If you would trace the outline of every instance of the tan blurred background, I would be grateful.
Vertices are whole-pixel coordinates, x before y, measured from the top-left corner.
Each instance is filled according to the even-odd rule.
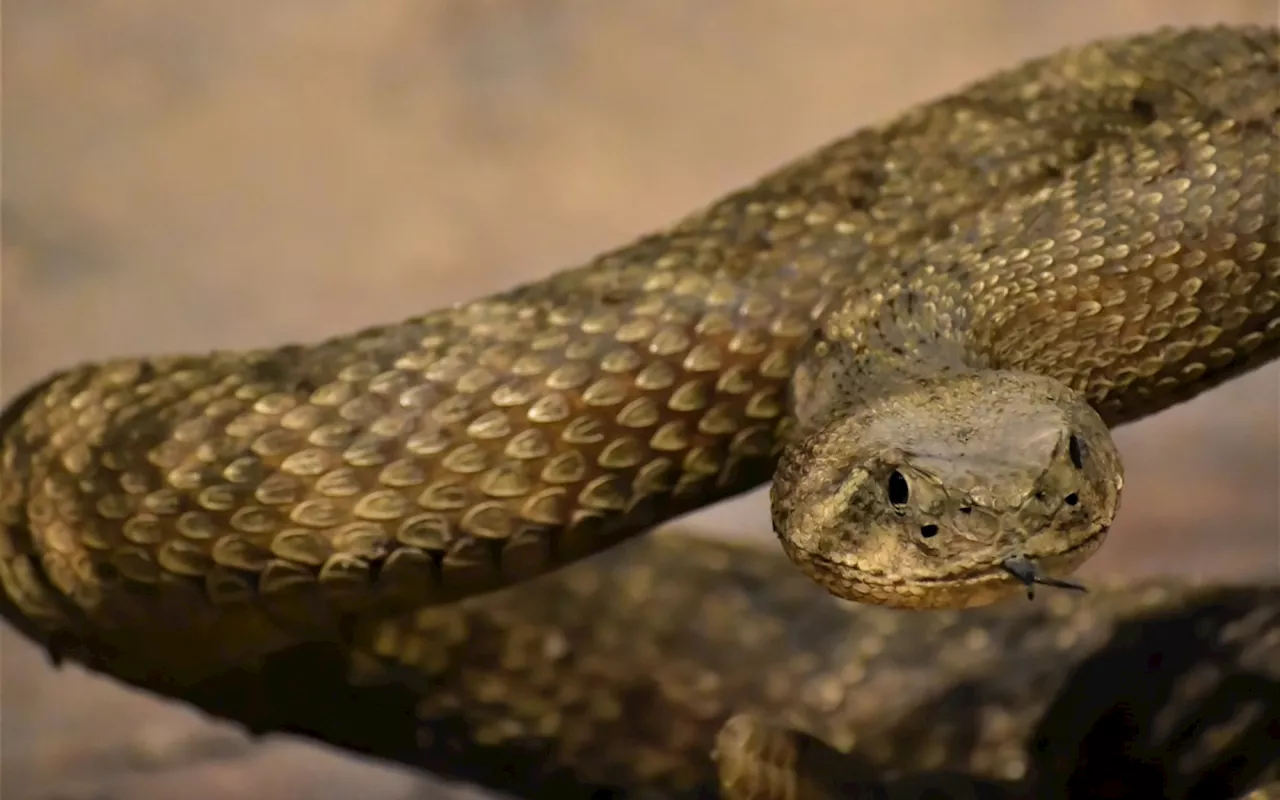
[[[814,0],[539,0],[265,0],[256,3],[221,0],[6,0],[3,9],[3,385],[5,398],[60,364],[115,354],[247,345],[315,337],[408,315],[547,274],[664,223],[813,146],[996,69],[1070,43],[1169,24],[1223,21],[1276,23],[1275,0],[1151,2],[1018,0],[973,2]],[[70,668],[55,673],[31,647],[3,631],[0,795],[6,800],[66,800],[360,797],[393,800],[442,796],[429,780],[297,742],[248,743],[234,730]],[[1129,481],[1122,520],[1090,572],[1175,573],[1228,577],[1280,572],[1280,373],[1274,367],[1121,433]],[[766,531],[766,500],[758,494],[695,517],[701,526],[732,534]]]

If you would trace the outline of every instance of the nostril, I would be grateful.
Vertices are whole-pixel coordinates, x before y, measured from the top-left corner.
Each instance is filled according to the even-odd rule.
[[[1074,506],[1078,504],[1079,498],[1077,494],[1073,492],[1069,494],[1064,498],[1064,502],[1069,506]]]
[[[927,538],[931,538],[938,533],[938,526],[935,524],[928,524],[920,526],[921,537]]]

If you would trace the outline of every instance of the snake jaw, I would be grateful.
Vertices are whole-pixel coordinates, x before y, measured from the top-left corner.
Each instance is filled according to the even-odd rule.
[[[1032,599],[1036,585],[1087,592],[1086,587],[1064,577],[1085,561],[1101,546],[1109,530],[1109,526],[1103,526],[1072,546],[1062,550],[1035,556],[1016,554],[959,565],[945,574],[915,575],[892,575],[855,563],[846,563],[830,556],[796,547],[784,539],[783,544],[786,554],[806,575],[832,594],[844,600],[866,604],[909,609],[950,609],[979,607],[1007,599],[1016,592],[1024,592]],[[1023,574],[1016,575],[1009,566]]]

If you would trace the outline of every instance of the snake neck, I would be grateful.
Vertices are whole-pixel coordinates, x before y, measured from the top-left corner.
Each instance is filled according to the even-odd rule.
[[[871,294],[861,301],[837,308],[822,319],[812,337],[799,354],[790,389],[790,405],[794,426],[788,439],[800,438],[834,421],[887,404],[892,405],[896,397],[918,391],[927,384],[972,377],[992,366],[967,346],[968,326],[961,323],[968,315],[962,310],[957,314],[938,314],[935,309],[921,308],[922,303],[912,292],[892,297]]]

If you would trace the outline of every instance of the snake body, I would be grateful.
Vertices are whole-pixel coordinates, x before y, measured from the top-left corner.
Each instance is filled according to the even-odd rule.
[[[0,571],[5,617],[53,651],[141,685],[216,707],[241,684],[258,688],[253,706],[221,711],[270,729],[318,726],[326,739],[464,774],[465,755],[428,759],[429,745],[377,738],[379,708],[345,734],[315,720],[327,712],[294,703],[280,663],[304,670],[306,652],[335,670],[316,680],[336,694],[353,653],[410,653],[408,672],[460,669],[457,681],[485,683],[492,695],[451,695],[464,704],[449,752],[484,751],[483,697],[505,697],[525,642],[552,641],[551,617],[498,616],[461,663],[449,654],[473,604],[488,615],[487,593],[599,552],[658,523],[774,478],[774,525],[790,558],[835,594],[894,606],[955,606],[987,603],[1028,582],[1067,571],[1096,548],[1116,512],[1122,475],[1107,428],[1190,397],[1280,353],[1280,154],[1280,37],[1274,29],[1220,28],[1157,33],[1085,46],[1031,62],[825,147],[669,227],[580,267],[492,297],[306,346],[118,360],[66,369],[12,401],[0,423]],[[743,576],[732,557],[701,588],[672,564],[652,573],[645,591],[670,594],[669,614],[720,598],[721,582]],[[547,767],[577,761],[554,702],[531,730],[506,711],[495,726],[558,747]],[[611,585],[549,599],[558,626],[590,623]],[[367,638],[396,615],[417,609],[446,628],[405,642]],[[662,640],[639,632],[617,655],[654,667]],[[414,721],[407,682],[388,690],[403,724]],[[676,775],[671,764],[644,767],[636,754],[632,777]],[[815,671],[839,668],[815,651]],[[717,667],[733,680],[741,661]]]
[[[755,770],[769,759],[757,742],[723,742],[736,731],[724,721],[739,714],[797,729],[850,756],[800,768],[801,776],[919,799],[930,786],[950,798],[1228,798],[1266,780],[1280,780],[1280,584],[1201,586],[1173,581],[1091,586],[1089,594],[1046,593],[1043,598],[962,611],[906,612],[841,602],[806,580],[775,548],[706,538],[666,529],[524,586],[371,623],[357,633],[353,650],[318,642],[283,650],[254,671],[228,671],[181,693],[182,698],[261,731],[282,730],[529,798],[714,797],[721,773],[708,754],[721,734],[720,767],[747,790],[729,797],[777,797]],[[799,797],[884,797],[849,792]]]

